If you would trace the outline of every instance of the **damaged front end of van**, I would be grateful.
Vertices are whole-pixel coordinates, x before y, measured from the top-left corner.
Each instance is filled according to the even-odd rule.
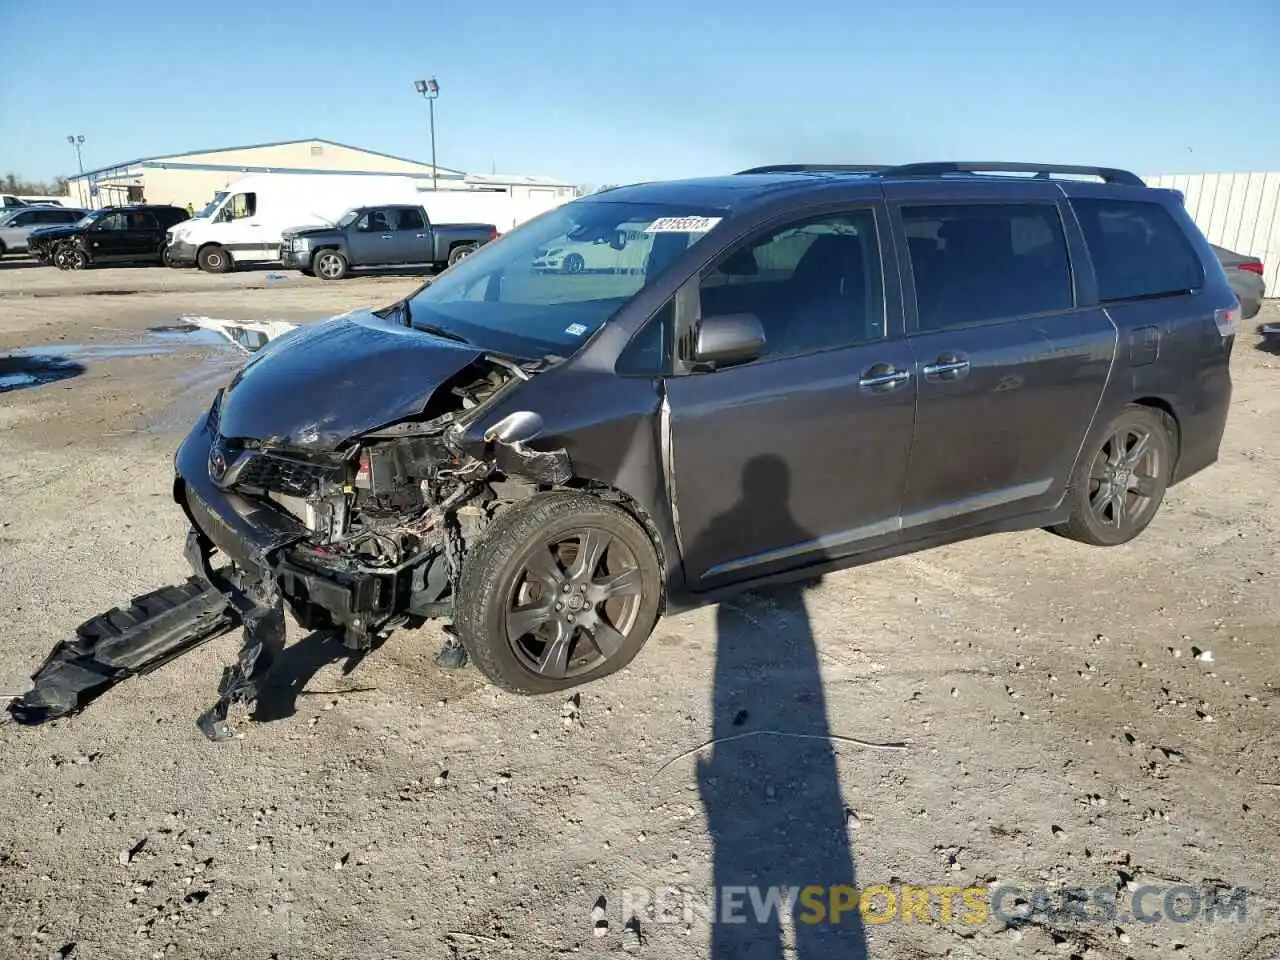
[[[463,555],[500,504],[570,480],[573,471],[564,450],[537,451],[525,445],[542,430],[538,415],[518,410],[474,437],[468,431],[491,407],[545,367],[547,361],[521,361],[408,327],[395,310],[349,314],[271,339],[218,394],[176,451],[173,497],[191,522],[185,552],[194,574],[188,584],[152,594],[82,625],[74,641],[59,645],[37,674],[35,688],[9,708],[18,721],[37,722],[75,711],[109,686],[241,625],[245,646],[220,683],[217,703],[199,719],[204,735],[218,741],[234,734],[227,721],[230,704],[254,700],[285,643],[285,613],[306,629],[332,631],[352,651],[369,650],[396,627],[449,617]]]

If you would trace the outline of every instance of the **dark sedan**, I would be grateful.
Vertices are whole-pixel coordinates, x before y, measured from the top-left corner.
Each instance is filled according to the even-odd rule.
[[[1222,264],[1232,288],[1241,304],[1244,319],[1251,319],[1259,313],[1265,293],[1264,264],[1259,258],[1239,253],[1214,245],[1213,250]]]

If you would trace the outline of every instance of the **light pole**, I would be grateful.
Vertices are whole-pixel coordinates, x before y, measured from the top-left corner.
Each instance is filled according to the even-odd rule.
[[[434,103],[439,94],[439,86],[437,80],[433,77],[428,80],[415,80],[415,89],[427,99],[429,106],[429,116],[431,143],[431,154],[433,191],[438,189],[434,119]]]
[[[68,135],[66,139],[69,144],[73,145],[76,153],[80,178],[83,179],[84,172],[82,159],[81,148],[86,138],[82,135]],[[86,188],[82,182],[79,189],[82,191]]]

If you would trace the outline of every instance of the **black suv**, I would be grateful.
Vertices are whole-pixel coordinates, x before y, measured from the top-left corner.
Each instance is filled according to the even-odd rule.
[[[128,262],[162,262],[166,230],[190,217],[183,208],[167,205],[134,205],[94,210],[73,226],[43,229],[31,235],[29,242],[32,254],[44,262],[51,262],[62,269],[83,269],[91,265]]]
[[[479,669],[499,686],[525,694],[555,691],[614,672],[636,655],[660,615],[772,581],[796,579],[985,533],[1044,527],[1100,547],[1126,543],[1152,522],[1166,489],[1216,462],[1231,395],[1229,364],[1240,309],[1218,261],[1172,191],[1148,188],[1133,174],[1109,168],[945,163],[877,169],[794,165],[714,178],[618,187],[572,202],[515,229],[392,306],[300,328],[267,345],[219,394],[177,451],[174,495],[192,524],[187,557],[246,612],[246,651],[223,699],[251,698],[282,642],[285,607],[307,628],[338,628],[351,648],[368,648],[394,627],[445,617]],[[581,251],[584,271],[549,271],[537,265],[548,249]]]

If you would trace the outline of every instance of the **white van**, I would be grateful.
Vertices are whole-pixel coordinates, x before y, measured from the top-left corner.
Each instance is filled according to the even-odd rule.
[[[209,272],[226,272],[238,264],[279,262],[281,237],[285,230],[334,224],[346,212],[357,207],[385,204],[423,205],[433,221],[493,223],[500,233],[533,215],[504,191],[423,189],[423,180],[407,176],[332,174],[248,174],[233,181],[194,217],[173,227],[166,239],[165,260],[171,266],[197,265]]]
[[[281,235],[288,228],[330,225],[352,207],[370,203],[408,202],[417,192],[414,178],[394,176],[251,174],[235,179],[193,218],[174,226],[166,238],[166,262],[173,266],[197,265],[210,272],[225,272],[242,263],[261,263],[278,261]]]

